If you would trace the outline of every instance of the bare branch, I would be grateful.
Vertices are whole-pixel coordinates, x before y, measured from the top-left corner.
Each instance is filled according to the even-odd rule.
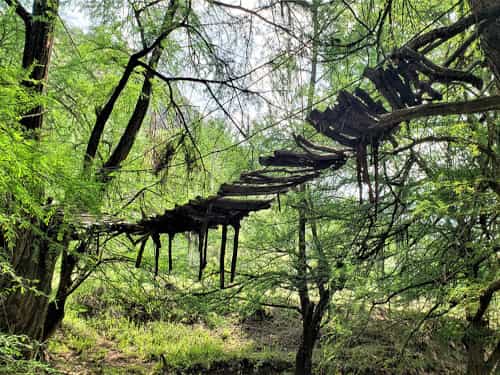
[[[239,87],[233,84],[236,79],[229,78],[225,80],[219,80],[205,79],[193,77],[179,76],[170,77],[166,76],[154,69],[150,66],[142,61],[138,61],[136,65],[141,66],[151,72],[156,76],[162,80],[168,83],[180,81],[199,83],[206,85],[209,84],[219,84],[224,85],[242,92],[250,94],[256,94],[255,92],[245,88]]]
[[[285,33],[294,37],[296,36],[287,28],[281,25],[269,20],[260,14],[258,12],[241,6],[229,4],[222,2],[214,0],[211,0],[210,3],[218,6],[232,9],[247,13],[251,15],[256,17],[266,23],[280,30],[285,32]]]

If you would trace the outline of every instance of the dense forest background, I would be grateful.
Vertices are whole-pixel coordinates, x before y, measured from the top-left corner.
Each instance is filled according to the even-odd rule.
[[[493,0],[446,1],[344,0],[103,0],[4,0],[0,6],[0,372],[7,374],[278,374],[494,374],[500,372],[500,241],[499,237],[500,145],[500,2]]]

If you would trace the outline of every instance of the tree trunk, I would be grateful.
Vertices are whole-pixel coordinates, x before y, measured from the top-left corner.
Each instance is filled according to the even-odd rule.
[[[485,361],[484,354],[485,356],[484,346],[482,340],[483,338],[481,334],[485,327],[479,322],[475,322],[473,321],[466,336],[464,340],[467,348],[467,375],[482,375],[487,374],[485,367]]]
[[[296,375],[310,375],[312,372],[312,359],[315,343],[318,335],[320,322],[322,318],[322,314],[318,317],[315,311],[315,305],[309,298],[307,275],[308,270],[307,261],[306,228],[307,219],[306,215],[307,207],[307,201],[304,195],[299,210],[299,218],[298,239],[299,243],[298,258],[299,298],[300,296],[303,330],[300,345],[296,355],[295,372]],[[318,43],[319,29],[318,10],[319,2],[314,0],[311,7],[311,19],[313,26],[313,40],[311,62],[311,73],[308,87],[307,100],[307,112],[312,109],[316,84],[318,59]],[[298,190],[305,195],[306,189],[305,185],[301,185]]]
[[[479,305],[475,313],[467,316],[467,320],[471,323],[463,339],[463,341],[467,349],[467,375],[478,375],[489,374],[494,368],[500,357],[500,341],[487,360],[485,357],[485,343],[491,334],[487,328],[487,322],[484,318],[485,314],[490,306],[494,294],[500,290],[500,278],[491,283],[481,294],[479,298]]]
[[[320,298],[320,300],[317,305],[312,302],[308,302],[306,307],[302,311],[302,335],[298,351],[295,357],[295,375],[312,375],[312,358],[315,344],[318,337],[322,319],[330,300],[329,293],[324,293]]]
[[[0,300],[2,307],[0,313],[0,330],[10,333],[26,335],[37,340],[43,340],[50,296],[52,291],[51,286],[56,262],[61,250],[66,248],[68,241],[66,236],[60,233],[62,226],[62,215],[56,213],[46,225],[41,218],[25,218],[30,224],[29,228],[19,228],[11,252],[5,251],[5,255],[17,277],[21,279],[22,283],[6,274],[0,275],[0,288],[10,291]],[[25,25],[25,41],[22,65],[25,69],[31,69],[30,80],[21,83],[36,94],[42,94],[45,89],[54,39],[54,31],[59,4],[59,0],[35,0],[33,4],[33,9],[31,14],[18,4],[15,12],[20,15]],[[30,131],[42,128],[43,118],[43,106],[38,106],[22,116],[21,123],[26,130]],[[32,194],[42,202],[44,198],[43,188],[33,186]],[[28,133],[28,137],[34,136]]]
[[[59,0],[46,0],[44,1],[34,1],[33,6],[33,14],[28,16],[24,20],[26,28],[25,33],[25,42],[22,65],[26,69],[31,69],[30,80],[22,83],[39,94],[44,93],[45,85],[47,80],[51,54],[54,41],[54,31],[59,4]],[[34,108],[22,118],[21,122],[27,129],[32,130],[42,128],[44,108],[41,105]]]
[[[47,314],[44,325],[43,340],[48,339],[60,325],[65,315],[65,303],[73,288],[73,273],[78,261],[78,254],[81,254],[85,253],[87,249],[87,243],[83,240],[75,251],[77,254],[73,254],[68,251],[68,249],[64,249],[62,253],[60,274],[58,287],[55,299],[50,302],[48,306]]]
[[[124,72],[119,82],[115,88],[111,96],[103,108],[99,113],[89,139],[84,162],[84,168],[88,170],[97,152],[105,126],[110,117],[115,105],[126,86],[134,70],[138,65],[139,59],[145,56],[151,52],[151,56],[147,65],[153,70],[157,68],[165,46],[162,43],[175,28],[172,25],[179,5],[176,0],[170,0],[168,7],[163,20],[161,34],[151,46],[146,45],[146,43],[143,39],[143,49],[131,56]],[[137,134],[141,127],[147,113],[149,107],[152,90],[152,80],[154,75],[152,71],[148,70],[145,74],[143,86],[132,115],[125,131],[109,159],[104,165],[102,171],[102,177],[106,177],[110,171],[119,167],[122,162],[126,159],[135,141]]]
[[[303,311],[303,330],[300,345],[296,356],[295,375],[312,375],[312,359],[313,351],[317,337],[319,324],[315,320],[314,307],[314,303],[309,303],[304,313]]]
[[[296,356],[295,373],[297,375],[312,375],[312,357],[314,345],[314,341],[310,335],[305,335],[307,336],[303,336],[299,349]]]
[[[3,307],[0,312],[0,330],[7,333],[25,335],[33,339],[41,341],[45,338],[44,330],[52,289],[51,285],[57,259],[62,249],[66,248],[68,242],[64,235],[62,240],[57,240],[60,238],[61,218],[57,216],[51,220],[48,226],[39,221],[32,222],[32,227],[19,233],[13,252],[8,259],[16,275],[23,279],[23,284],[29,288],[21,288],[18,282],[4,275],[0,283],[2,289],[13,288],[1,301]]]
[[[500,24],[498,20],[490,23],[484,30],[481,36],[481,46],[487,59],[490,68],[495,77],[498,89],[500,89]],[[469,0],[469,3],[473,11],[476,12],[492,6],[498,5],[498,0]]]

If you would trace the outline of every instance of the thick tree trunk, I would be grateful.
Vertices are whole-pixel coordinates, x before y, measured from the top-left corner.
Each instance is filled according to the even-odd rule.
[[[21,288],[18,281],[13,280],[4,275],[0,283],[3,290],[12,289],[1,301],[3,307],[0,311],[0,330],[13,334],[19,334],[26,335],[36,340],[43,340],[45,336],[44,332],[50,297],[52,289],[51,285],[57,259],[62,249],[67,246],[67,239],[58,240],[61,223],[60,218],[55,217],[48,226],[40,222],[33,222],[32,227],[19,233],[14,249],[8,258],[16,275],[23,279],[23,283],[28,284],[28,288]]]
[[[43,340],[50,296],[52,291],[51,286],[56,262],[61,251],[67,247],[67,240],[65,235],[61,236],[62,215],[56,214],[47,225],[39,218],[26,218],[30,223],[29,228],[19,228],[11,251],[5,250],[5,258],[10,261],[11,266],[17,277],[21,278],[23,285],[28,284],[28,288],[21,287],[20,282],[5,274],[0,276],[0,287],[5,291],[9,291],[0,301],[2,308],[0,312],[0,330],[10,333],[26,335],[37,340]],[[36,94],[42,94],[45,89],[54,39],[54,31],[59,4],[59,0],[34,0],[32,14],[15,1],[16,12],[23,20],[26,28],[22,66],[31,71],[30,80],[21,83]],[[42,127],[44,110],[42,106],[38,106],[22,116],[21,123],[28,132]],[[41,202],[44,198],[43,188],[34,186],[32,192]],[[2,249],[9,249],[6,245]]]

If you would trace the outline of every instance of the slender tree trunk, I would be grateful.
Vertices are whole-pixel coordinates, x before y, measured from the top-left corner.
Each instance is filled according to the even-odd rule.
[[[311,375],[312,371],[312,360],[313,352],[318,333],[319,324],[314,320],[314,303],[309,302],[306,308],[306,311],[303,311],[303,325],[301,341],[296,355],[295,374],[298,375]]]
[[[103,174],[106,175],[111,171],[117,169],[124,160],[128,157],[136,138],[145,118],[151,101],[153,73],[150,71],[146,71],[143,86],[136,103],[134,111],[124,132],[112,154],[103,166]],[[163,53],[163,48],[160,44],[153,52],[149,64],[155,70]]]
[[[300,345],[296,355],[295,375],[312,375],[312,365],[313,352],[317,339],[318,339],[322,320],[330,302],[330,292],[321,285],[319,302],[316,304],[310,301],[309,298],[305,298],[301,297],[301,308],[303,327]]]
[[[481,332],[485,328],[478,322],[472,322],[466,337],[465,341],[467,349],[467,375],[483,375],[487,374],[485,367],[485,363],[484,356],[485,354],[483,342],[483,338]]]
[[[74,282],[73,278],[75,269],[77,265],[79,254],[83,254],[87,251],[88,245],[86,241],[82,241],[76,249],[74,253],[70,253],[67,247],[62,251],[61,266],[57,291],[55,298],[49,304],[47,314],[44,325],[43,340],[48,339],[60,325],[65,315],[65,304],[68,297],[74,289]]]
[[[306,231],[306,224],[307,202],[304,195],[299,209],[298,246],[298,265],[299,295],[301,303],[302,322],[303,327],[300,345],[296,355],[295,372],[296,375],[310,375],[312,372],[312,357],[315,344],[319,331],[319,327],[323,314],[318,318],[315,313],[315,305],[309,298],[307,274],[308,273],[307,258]],[[313,105],[317,75],[318,53],[318,41],[319,31],[318,8],[319,2],[314,0],[311,9],[311,18],[313,26],[313,34],[311,64],[311,73],[308,87],[307,98],[307,112],[311,110]],[[298,190],[305,195],[306,191],[305,185],[301,185]]]
[[[119,82],[115,88],[111,96],[103,108],[99,113],[89,139],[84,162],[84,169],[88,170],[97,152],[105,126],[110,117],[116,103],[127,85],[129,80],[138,64],[140,58],[144,57],[151,52],[151,56],[147,64],[153,69],[156,69],[164,49],[163,42],[174,29],[173,22],[175,16],[179,5],[176,0],[170,0],[167,10],[164,17],[160,36],[148,47],[143,39],[143,49],[131,56],[124,72]],[[109,159],[105,164],[102,171],[104,176],[111,170],[119,167],[120,163],[126,159],[131,149],[149,108],[151,92],[152,92],[152,81],[154,74],[148,70],[145,75],[142,89],[133,113],[125,131]]]
[[[500,341],[488,358],[486,358],[485,341],[491,334],[487,329],[487,322],[484,318],[493,298],[494,294],[500,290],[500,278],[490,284],[482,293],[479,298],[479,305],[475,313],[468,316],[467,320],[471,323],[464,337],[463,341],[467,349],[467,375],[485,375],[490,374],[497,364],[500,359]]]

